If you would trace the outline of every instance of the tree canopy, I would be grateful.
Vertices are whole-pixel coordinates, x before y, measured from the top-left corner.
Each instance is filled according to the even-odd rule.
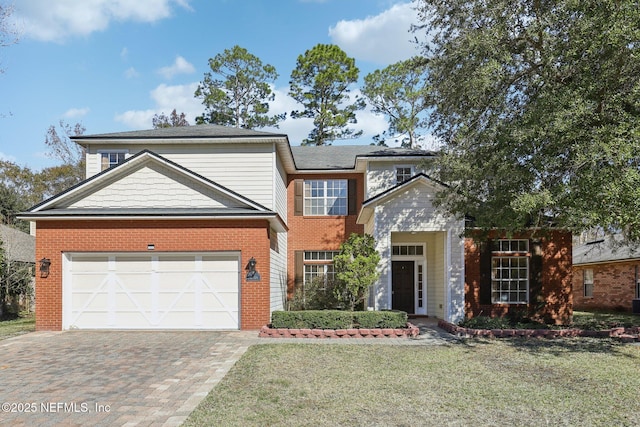
[[[375,248],[375,241],[372,235],[367,234],[363,235],[352,233],[347,240],[341,244],[340,251],[334,258],[335,277],[338,279],[334,289],[335,294],[352,312],[358,304],[363,303],[366,296],[366,291],[375,283],[379,276],[379,273],[377,268],[380,261],[380,256]]]
[[[372,106],[372,112],[386,115],[389,125],[387,138],[402,138],[401,146],[410,148],[414,148],[418,146],[420,136],[419,130],[426,127],[426,111],[429,106],[429,86],[427,80],[427,67],[428,63],[424,58],[416,57],[407,60],[392,64],[383,69],[375,71],[365,76],[362,92]]]
[[[5,47],[15,43],[17,44],[19,31],[10,21],[10,17],[13,13],[14,9],[12,5],[4,4],[0,4],[0,47]],[[4,71],[0,66],[0,74]]]
[[[452,186],[439,197],[440,204],[449,211],[460,215],[469,214],[483,227],[498,226],[512,229],[553,224],[577,231],[597,226],[614,231],[621,231],[634,240],[640,239],[640,27],[640,9],[634,0],[569,0],[556,2],[491,0],[418,0],[416,5],[422,25],[414,29],[422,38],[423,53],[429,60],[429,76],[435,108],[432,123],[445,144],[439,178]]]
[[[168,117],[164,112],[159,115],[156,113],[152,119],[152,124],[154,129],[173,127],[188,126],[191,124],[186,120],[186,116],[184,112],[178,114],[175,108]]]
[[[314,128],[303,142],[304,145],[324,145],[338,139],[356,138],[362,135],[362,131],[356,131],[347,126],[357,123],[355,112],[364,108],[364,101],[356,98],[352,103],[349,97],[349,86],[357,82],[359,70],[355,65],[355,60],[349,56],[336,45],[319,44],[298,57],[296,67],[291,74],[289,95],[303,105],[304,109],[300,111],[292,111],[291,118],[313,118]]]
[[[278,76],[275,67],[268,64],[264,66],[260,59],[238,45],[226,50],[208,61],[211,71],[205,74],[196,91],[195,96],[202,99],[206,108],[204,114],[196,118],[196,124],[209,123],[253,129],[269,126],[277,126],[278,122],[284,119],[284,115],[268,115],[269,109],[268,101],[273,101],[275,97],[270,84],[274,83]]]

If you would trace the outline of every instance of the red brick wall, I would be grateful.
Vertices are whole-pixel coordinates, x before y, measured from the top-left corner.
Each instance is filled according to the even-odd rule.
[[[154,244],[156,252],[203,251],[241,251],[241,269],[245,267],[251,256],[258,260],[257,269],[263,279],[259,282],[245,282],[245,274],[241,271],[240,309],[241,329],[257,329],[270,322],[270,257],[268,233],[269,225],[265,220],[232,221],[222,220],[106,220],[102,221],[37,221],[36,259],[51,258],[50,275],[46,278],[36,277],[36,330],[62,330],[62,252],[118,252],[122,251],[137,252],[148,252],[147,245]]]
[[[573,270],[573,282],[574,306],[576,310],[591,310],[595,309],[604,310],[617,310],[632,311],[632,301],[635,297],[636,267],[640,268],[640,261],[630,261],[628,262],[621,262],[591,265],[587,266],[575,266]],[[583,274],[584,269],[592,269],[594,276],[593,297],[584,297]]]
[[[468,318],[481,315],[496,316],[503,316],[512,311],[525,310],[528,315],[559,323],[565,323],[571,320],[573,307],[572,292],[572,246],[571,233],[554,230],[540,237],[542,262],[540,280],[540,290],[537,301],[530,300],[528,305],[508,304],[481,304],[480,298],[481,265],[480,258],[481,254],[477,242],[470,238],[465,239],[465,313]],[[513,239],[524,238],[529,238],[529,235],[515,235]],[[492,233],[489,237],[494,239],[499,237],[496,233]]]
[[[311,217],[294,215],[294,204],[295,189],[294,180],[299,179],[356,179],[357,198],[356,202],[358,213],[363,202],[364,184],[364,174],[329,174],[309,174],[289,175],[287,184],[288,210],[287,214],[289,231],[288,236],[288,288],[290,295],[294,287],[294,252],[300,250],[337,250],[342,242],[346,240],[351,233],[363,234],[365,226],[356,224],[357,215],[337,216],[319,216]]]

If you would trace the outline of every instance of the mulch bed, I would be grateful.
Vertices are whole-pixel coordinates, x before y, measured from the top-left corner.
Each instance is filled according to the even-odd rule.
[[[581,337],[610,338],[618,339],[623,342],[640,342],[640,327],[634,327],[630,328],[618,327],[605,330],[591,331],[593,330],[571,329],[478,329],[462,327],[440,319],[437,326],[452,334],[461,337],[511,338],[513,337],[534,338],[548,338]]]

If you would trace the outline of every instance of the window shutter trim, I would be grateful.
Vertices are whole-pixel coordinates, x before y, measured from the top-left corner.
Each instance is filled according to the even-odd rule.
[[[304,204],[304,199],[303,201],[304,193],[304,180],[300,179],[296,179],[294,182],[294,216],[303,216]]]
[[[348,179],[348,215],[357,215],[357,179]]]

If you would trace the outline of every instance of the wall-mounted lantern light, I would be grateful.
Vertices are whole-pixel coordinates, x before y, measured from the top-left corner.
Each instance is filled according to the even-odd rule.
[[[252,257],[249,261],[246,268],[245,269],[247,270],[246,279],[248,281],[257,281],[261,280],[260,274],[256,271],[255,266],[256,268],[257,261]]]
[[[43,258],[39,261],[40,267],[39,265],[40,274],[40,278],[44,278],[48,277],[50,270],[51,261],[47,258]]]

